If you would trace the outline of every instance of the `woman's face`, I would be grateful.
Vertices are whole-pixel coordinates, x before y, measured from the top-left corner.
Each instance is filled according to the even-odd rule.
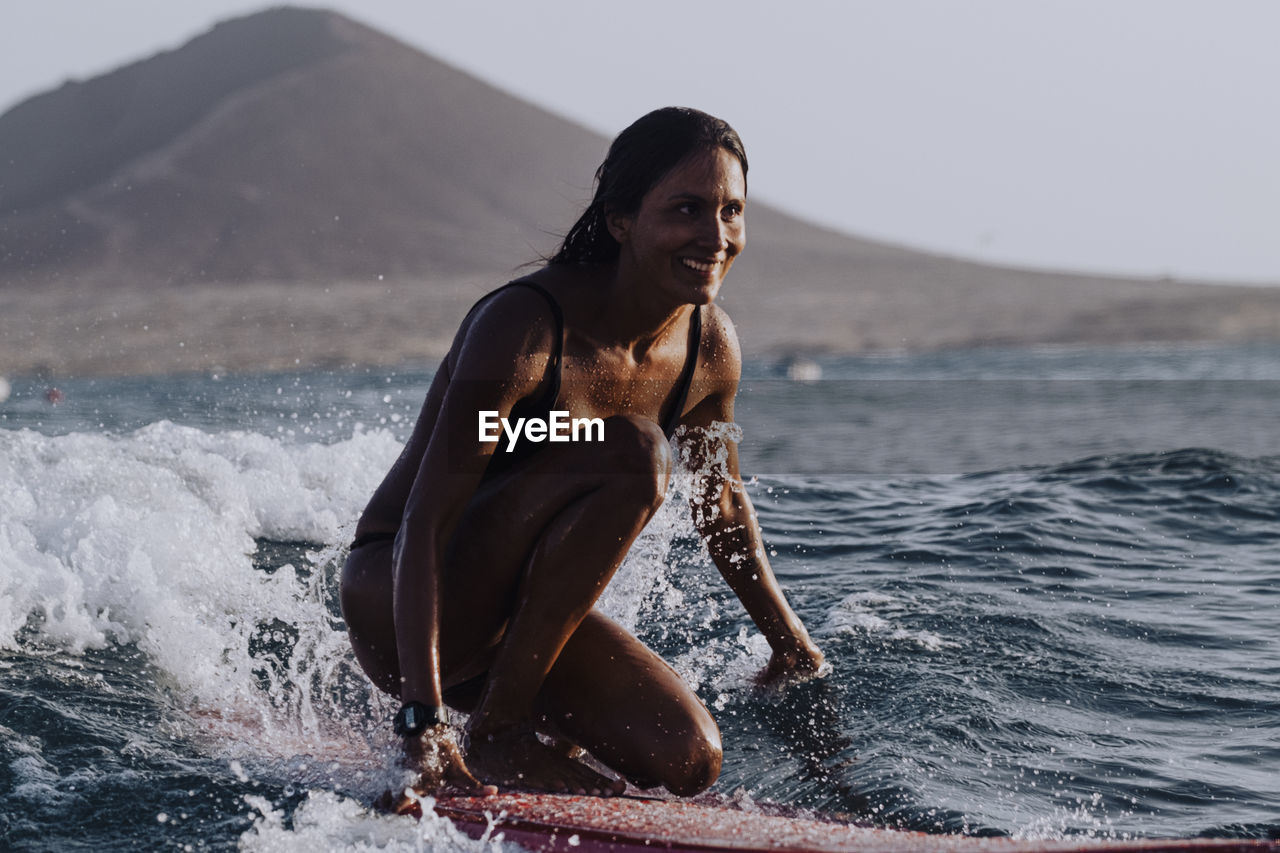
[[[633,214],[611,215],[608,219],[610,231],[620,244],[620,272],[639,273],[646,286],[673,298],[679,304],[704,304],[712,302],[733,261],[745,245],[745,180],[739,159],[727,150],[718,148],[692,154],[668,173],[643,197],[639,209]]]

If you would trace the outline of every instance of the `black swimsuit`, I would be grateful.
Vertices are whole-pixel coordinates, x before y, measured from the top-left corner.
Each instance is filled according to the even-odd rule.
[[[555,326],[555,345],[547,369],[550,375],[547,389],[541,395],[520,400],[512,408],[509,419],[513,423],[519,418],[538,418],[546,420],[556,407],[561,387],[563,366],[562,361],[564,334],[563,312],[555,299],[542,285],[518,278],[482,297],[467,314],[468,318],[488,300],[509,287],[518,286],[528,287],[542,295],[551,310]],[[675,403],[661,424],[668,439],[673,435],[682,415],[696,366],[701,341],[702,309],[697,307],[691,317],[687,354],[684,366],[676,385],[677,391]],[[542,447],[542,443],[519,440],[511,451],[506,451],[507,439],[503,433],[483,476],[485,480],[510,470],[533,455]],[[359,536],[352,544],[351,550],[374,542],[394,540],[396,533],[389,531],[376,531]]]
[[[473,312],[491,298],[509,287],[518,286],[528,287],[542,295],[551,310],[555,325],[554,349],[547,365],[549,377],[546,390],[539,396],[520,400],[513,406],[508,418],[513,424],[520,418],[549,419],[550,413],[556,409],[561,387],[563,367],[562,358],[565,327],[561,308],[550,292],[540,285],[531,281],[518,279],[486,295],[472,308]],[[675,403],[661,424],[668,439],[673,435],[682,415],[696,366],[701,339],[701,308],[697,307],[692,314],[689,333],[688,351],[683,369],[676,386],[677,392]],[[484,475],[486,479],[511,469],[537,452],[543,444],[518,439],[514,447],[508,452],[505,433],[493,454]]]

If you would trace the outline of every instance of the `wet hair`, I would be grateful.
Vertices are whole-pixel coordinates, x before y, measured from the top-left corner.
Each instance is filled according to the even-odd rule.
[[[665,107],[646,114],[621,132],[613,142],[595,177],[596,188],[592,201],[564,238],[560,248],[549,260],[549,264],[577,264],[608,263],[617,259],[621,247],[609,232],[606,221],[606,212],[630,214],[638,210],[644,196],[670,172],[692,154],[724,148],[739,160],[745,181],[748,166],[744,147],[736,131],[727,123],[706,113],[691,108]]]

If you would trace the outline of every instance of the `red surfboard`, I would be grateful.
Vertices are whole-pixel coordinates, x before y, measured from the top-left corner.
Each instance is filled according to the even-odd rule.
[[[502,834],[504,838],[538,853],[636,853],[646,850],[700,853],[845,853],[868,851],[936,853],[1027,853],[1031,851],[1133,853],[1212,851],[1219,853],[1280,853],[1280,841],[1192,839],[1105,841],[1087,838],[1039,841],[928,834],[863,826],[814,813],[765,811],[756,807],[743,807],[726,800],[674,800],[627,796],[608,798],[543,794],[502,794],[491,798],[445,797],[435,803],[434,810],[472,838]]]

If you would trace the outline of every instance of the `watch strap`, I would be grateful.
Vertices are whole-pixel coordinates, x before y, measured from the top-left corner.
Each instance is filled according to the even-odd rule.
[[[393,723],[393,732],[402,737],[410,737],[418,735],[430,727],[442,724],[447,724],[447,712],[444,707],[424,704],[416,701],[411,701],[403,705],[395,716]]]

